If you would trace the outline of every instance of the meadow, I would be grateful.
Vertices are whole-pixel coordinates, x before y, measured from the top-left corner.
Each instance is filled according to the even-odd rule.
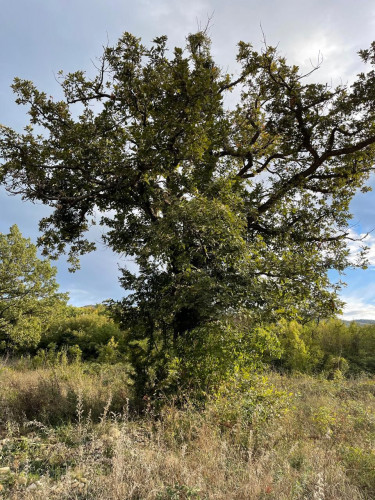
[[[146,399],[142,413],[133,408],[131,378],[124,364],[91,363],[61,359],[53,364],[35,367],[29,359],[11,361],[4,358],[0,366],[0,498],[12,500],[51,499],[159,499],[211,499],[338,500],[371,499],[375,497],[375,379],[364,375],[346,378],[338,375],[331,380],[322,375],[282,374],[270,371],[248,377],[246,381],[233,379],[201,404],[187,395],[183,402],[161,396],[158,405]]]

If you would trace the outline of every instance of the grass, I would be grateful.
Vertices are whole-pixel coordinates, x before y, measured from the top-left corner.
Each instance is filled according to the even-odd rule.
[[[294,499],[333,500],[345,499],[350,500],[375,498],[375,383],[374,379],[340,380],[329,381],[305,376],[283,377],[270,373],[269,379],[276,391],[263,379],[259,379],[251,397],[244,393],[224,391],[209,401],[204,408],[197,408],[188,401],[183,409],[168,401],[156,417],[151,407],[142,417],[129,414],[128,403],[131,393],[126,374],[121,366],[109,367],[70,366],[33,370],[23,367],[5,367],[1,368],[0,409],[0,497],[11,500],[30,499],[143,499],[173,500],[182,499],[290,500]]]

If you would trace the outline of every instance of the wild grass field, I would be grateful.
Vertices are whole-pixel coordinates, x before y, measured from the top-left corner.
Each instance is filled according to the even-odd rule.
[[[142,415],[132,409],[131,398],[132,390],[127,373],[122,365],[103,365],[83,363],[60,364],[53,367],[33,368],[27,363],[12,363],[3,361],[0,371],[0,498],[12,500],[51,499],[137,499],[174,500],[178,499],[295,500],[299,499],[330,500],[375,499],[375,379],[368,377],[326,379],[306,375],[282,376],[274,373],[252,377],[246,382],[233,380],[201,405],[191,402],[187,396],[184,404],[161,400],[159,406],[145,401],[145,410]]]

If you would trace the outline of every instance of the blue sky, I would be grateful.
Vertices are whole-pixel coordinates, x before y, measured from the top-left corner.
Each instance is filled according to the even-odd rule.
[[[290,61],[307,69],[311,68],[311,61],[317,61],[319,54],[323,55],[323,65],[315,77],[319,81],[338,83],[351,81],[363,67],[356,53],[359,49],[368,47],[375,37],[375,3],[371,0],[356,2],[349,0],[233,0],[191,0],[189,2],[178,0],[37,0],[0,0],[1,13],[0,28],[0,122],[19,130],[27,123],[26,109],[16,106],[10,86],[15,76],[32,80],[41,89],[52,95],[59,96],[59,89],[54,77],[61,68],[66,72],[82,69],[92,70],[92,60],[101,55],[103,44],[114,44],[124,30],[142,38],[145,43],[162,34],[168,35],[171,47],[184,45],[185,36],[207,22],[207,18],[212,16],[210,31],[215,59],[226,70],[235,72],[234,62],[237,42],[241,40],[252,42],[256,48],[261,45],[262,28],[270,45],[279,44],[279,50]],[[64,257],[57,262],[59,282],[62,290],[70,292],[71,304],[82,305],[99,302],[108,298],[120,298],[124,292],[118,285],[118,265],[131,264],[124,256],[115,255],[100,243],[100,228],[95,228],[91,235],[98,244],[98,251],[81,259],[81,270],[74,274],[68,273]],[[364,318],[375,319],[375,231],[368,239],[371,265],[367,271],[349,270],[346,277],[348,285],[340,295],[347,302],[344,317],[348,319]],[[0,232],[7,232],[12,224],[17,223],[23,234],[35,241],[38,234],[38,220],[49,211],[43,206],[24,202],[16,197],[10,197],[0,187]],[[358,234],[375,229],[375,192],[360,194],[352,202],[353,231]],[[375,188],[375,178],[370,182]]]

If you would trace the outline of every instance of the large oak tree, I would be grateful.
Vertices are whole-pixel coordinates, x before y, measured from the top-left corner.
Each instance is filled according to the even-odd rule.
[[[40,200],[53,208],[53,214],[40,222],[46,252],[60,254],[68,244],[72,257],[94,248],[83,236],[95,215],[101,214],[100,222],[106,229],[105,240],[114,251],[133,256],[140,270],[136,274],[123,269],[123,288],[133,291],[121,303],[121,316],[131,329],[140,365],[153,355],[163,358],[176,346],[193,341],[195,331],[238,313],[263,321],[282,316],[308,318],[333,314],[339,306],[335,285],[330,283],[326,273],[331,269],[343,270],[348,266],[349,202],[358,189],[366,190],[365,183],[374,167],[375,145],[375,45],[359,54],[370,67],[351,85],[315,84],[269,46],[257,53],[248,43],[239,42],[237,60],[242,70],[233,79],[216,65],[210,53],[210,40],[201,32],[188,36],[186,48],[167,53],[166,37],[157,37],[149,48],[126,32],[114,47],[105,48],[96,77],[89,79],[83,70],[60,76],[64,98],[59,101],[36,89],[32,82],[16,79],[13,86],[18,103],[29,106],[30,123],[22,134],[2,125],[0,139],[1,179],[9,191],[29,200]],[[224,96],[234,91],[238,103],[228,109]]]

